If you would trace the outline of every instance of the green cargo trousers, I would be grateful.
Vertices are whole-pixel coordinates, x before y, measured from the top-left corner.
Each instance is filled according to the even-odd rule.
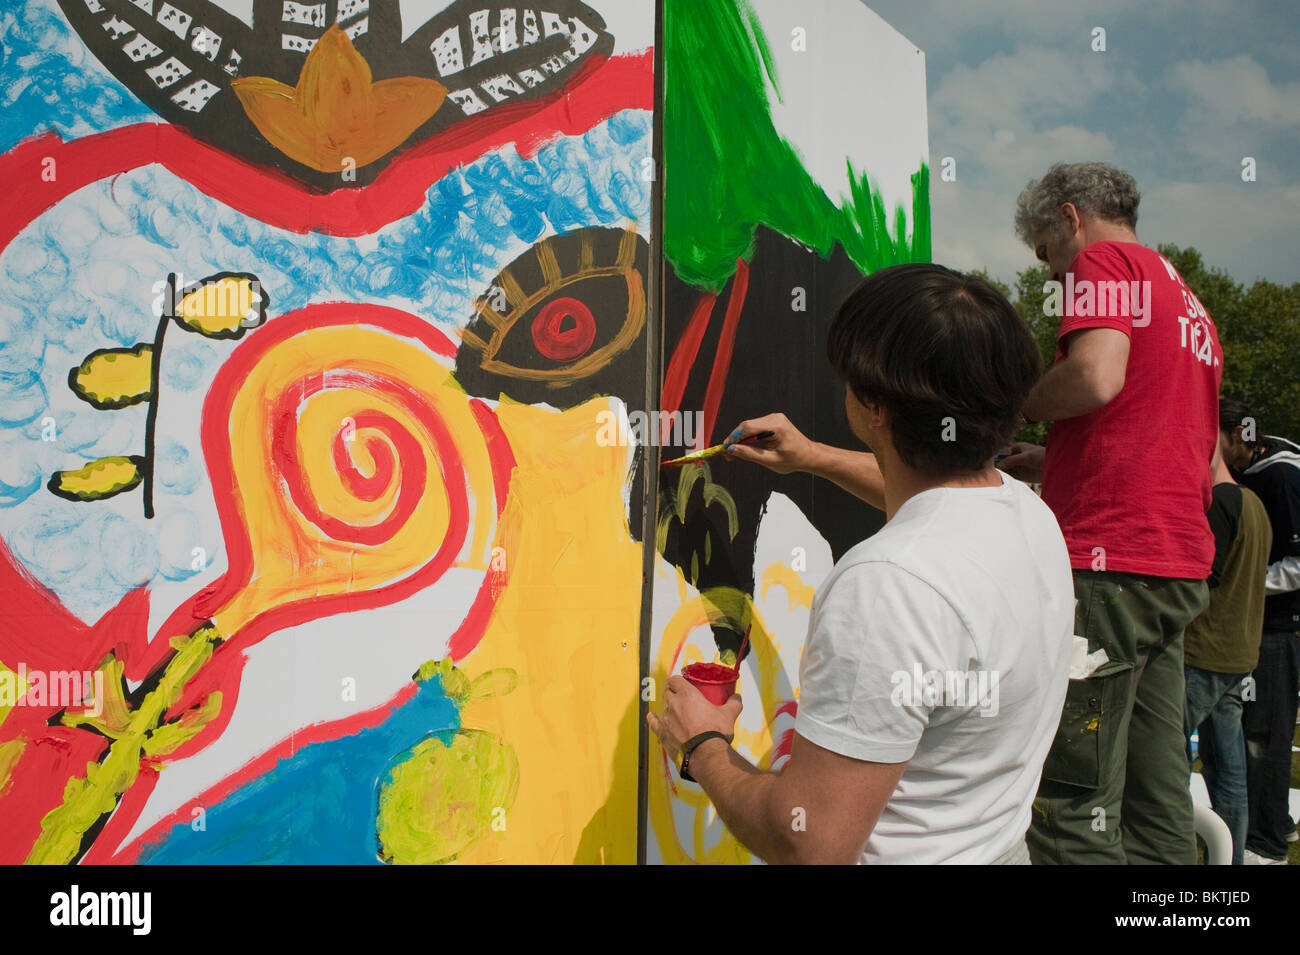
[[[1075,634],[1087,639],[1090,653],[1103,648],[1110,660],[1085,680],[1070,680],[1059,728],[1044,766],[1027,840],[1033,864],[1196,864],[1196,852],[1183,721],[1185,702],[1183,635],[1185,627],[1209,604],[1206,581],[1074,570],[1076,601]]]

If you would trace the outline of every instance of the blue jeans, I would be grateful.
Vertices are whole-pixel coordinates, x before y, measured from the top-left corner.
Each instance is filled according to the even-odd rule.
[[[1214,810],[1231,832],[1233,849],[1232,864],[1241,866],[1247,836],[1248,816],[1246,749],[1242,723],[1243,702],[1242,698],[1243,682],[1250,677],[1249,673],[1225,674],[1185,665],[1186,700],[1185,730],[1188,737],[1199,727],[1199,755],[1202,761],[1202,774]],[[1187,754],[1191,761],[1190,741]]]
[[[1295,827],[1289,815],[1289,803],[1292,741],[1296,727],[1297,695],[1300,690],[1300,633],[1265,630],[1262,635],[1259,660],[1254,673],[1255,699],[1245,703],[1243,722],[1247,749],[1249,819],[1246,844],[1248,849],[1268,858],[1284,860],[1287,856],[1287,835]]]

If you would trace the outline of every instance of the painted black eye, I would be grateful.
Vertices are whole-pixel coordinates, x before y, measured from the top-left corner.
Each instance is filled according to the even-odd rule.
[[[503,394],[520,401],[571,406],[598,394],[621,396],[633,408],[643,402],[644,358],[636,343],[641,342],[647,315],[645,276],[648,265],[648,244],[631,230],[585,229],[540,241],[495,277],[486,294],[475,303],[477,316],[462,333],[462,345],[457,360],[457,378],[468,392],[495,399]]]

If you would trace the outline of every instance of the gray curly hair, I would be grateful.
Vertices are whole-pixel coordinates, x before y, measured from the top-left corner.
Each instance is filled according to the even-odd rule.
[[[1072,203],[1081,211],[1106,220],[1127,224],[1131,229],[1136,226],[1140,193],[1136,182],[1131,175],[1113,166],[1099,162],[1055,163],[1041,179],[1031,181],[1019,195],[1015,216],[1015,226],[1018,237],[1031,247],[1033,234],[1058,224],[1060,206],[1066,202]]]

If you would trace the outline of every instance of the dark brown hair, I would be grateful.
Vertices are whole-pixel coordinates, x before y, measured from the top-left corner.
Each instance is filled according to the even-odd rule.
[[[941,477],[983,469],[1014,434],[1023,403],[1042,372],[1041,356],[1027,327],[1006,298],[985,280],[933,264],[908,264],[879,270],[864,279],[839,307],[828,334],[827,352],[832,368],[861,401],[882,405],[889,412],[892,437],[897,452],[907,466]]]

